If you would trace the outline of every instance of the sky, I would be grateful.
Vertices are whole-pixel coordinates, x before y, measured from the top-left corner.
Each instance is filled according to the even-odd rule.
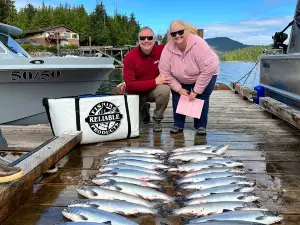
[[[168,28],[171,21],[175,19],[181,19],[195,26],[195,27],[204,29],[204,38],[221,37],[227,37],[245,44],[255,45],[266,44],[271,44],[274,33],[283,30],[293,18],[297,0],[205,0],[102,0],[109,15],[114,15],[114,8],[116,5],[118,13],[129,15],[133,12],[141,26],[149,26],[154,30],[155,34],[164,34]],[[83,4],[88,12],[92,12],[99,0],[44,0],[45,4],[55,6],[61,3],[67,2],[71,5],[78,5]],[[36,6],[40,6],[43,0],[15,0],[15,4],[17,8],[24,7],[28,2]],[[289,34],[289,30],[285,31]]]

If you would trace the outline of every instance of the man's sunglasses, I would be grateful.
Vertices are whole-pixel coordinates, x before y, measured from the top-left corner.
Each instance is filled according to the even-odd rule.
[[[184,28],[183,30],[179,30],[174,32],[170,32],[170,34],[172,37],[176,37],[177,34],[180,35],[180,36],[184,34]]]
[[[145,39],[149,40],[153,40],[153,36],[141,36],[140,35],[139,40],[144,41]]]

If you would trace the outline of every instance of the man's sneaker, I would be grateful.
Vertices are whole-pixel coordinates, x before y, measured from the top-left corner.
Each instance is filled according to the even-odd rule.
[[[150,103],[146,103],[142,110],[142,115],[143,113],[142,118],[144,119],[142,119],[144,124],[146,124],[150,123]]]
[[[201,127],[197,129],[196,134],[199,135],[206,135],[206,128],[202,127]]]
[[[170,133],[176,134],[177,133],[183,132],[183,128],[179,128],[175,126],[172,128],[171,127]]]
[[[156,132],[161,132],[162,131],[161,120],[157,120],[153,119],[153,131]]]

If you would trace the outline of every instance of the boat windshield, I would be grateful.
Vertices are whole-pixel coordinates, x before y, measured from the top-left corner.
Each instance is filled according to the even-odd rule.
[[[0,33],[0,40],[9,50],[15,54],[21,55],[20,54],[28,58],[29,57],[30,57],[28,53],[12,38],[10,36],[4,35]]]

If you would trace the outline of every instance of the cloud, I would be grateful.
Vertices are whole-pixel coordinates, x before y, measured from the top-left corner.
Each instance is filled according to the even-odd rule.
[[[281,17],[265,18],[244,20],[234,23],[217,23],[209,24],[202,26],[197,26],[204,29],[204,34],[205,38],[220,37],[228,37],[234,40],[241,42],[245,44],[255,45],[260,44],[272,44],[272,37],[274,33],[283,30],[289,23],[294,18],[291,16],[283,16]],[[290,32],[286,31],[288,34]]]

